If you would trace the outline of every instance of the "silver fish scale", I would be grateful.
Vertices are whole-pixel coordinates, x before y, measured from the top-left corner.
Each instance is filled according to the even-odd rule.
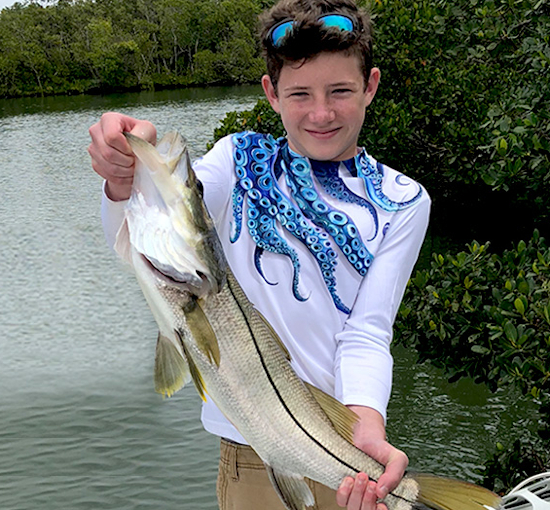
[[[220,293],[206,297],[201,305],[217,337],[220,351],[220,364],[217,368],[196,343],[184,326],[185,317],[182,311],[186,298],[184,294],[165,287],[164,297],[169,301],[189,353],[200,371],[208,395],[245,438],[267,465],[287,475],[305,476],[337,490],[344,476],[355,476],[360,470],[377,480],[384,470],[383,466],[352,445],[336,432],[324,412],[305,385],[296,375],[280,346],[272,338],[268,328],[249,302],[233,277],[229,275],[228,281]],[[400,498],[415,501],[419,488],[414,480],[405,478],[394,493],[401,497],[387,496],[389,510],[405,510],[411,508],[411,503]]]

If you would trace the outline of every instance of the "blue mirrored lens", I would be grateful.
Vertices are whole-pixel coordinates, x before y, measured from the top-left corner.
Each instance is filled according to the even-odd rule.
[[[346,16],[338,14],[327,14],[317,19],[326,27],[336,27],[343,31],[353,31],[354,27],[352,20]],[[270,35],[272,44],[277,48],[281,43],[283,38],[287,36],[294,26],[295,22],[292,20],[287,20],[271,29],[271,33]]]
[[[272,42],[274,46],[278,46],[283,38],[290,32],[293,27],[294,21],[287,21],[275,27],[272,31],[271,36]]]
[[[341,15],[335,14],[329,14],[319,18],[319,21],[323,23],[327,27],[335,27],[339,28],[344,31],[352,31],[354,27],[353,26],[353,22],[347,17]]]

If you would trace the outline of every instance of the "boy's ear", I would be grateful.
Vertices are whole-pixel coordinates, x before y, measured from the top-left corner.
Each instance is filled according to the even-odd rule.
[[[367,107],[372,101],[377,91],[380,80],[380,72],[379,68],[372,68],[367,86],[365,90],[365,94],[367,101]]]
[[[264,92],[271,106],[276,113],[280,113],[279,103],[279,99],[276,91],[269,75],[263,75],[261,81]]]

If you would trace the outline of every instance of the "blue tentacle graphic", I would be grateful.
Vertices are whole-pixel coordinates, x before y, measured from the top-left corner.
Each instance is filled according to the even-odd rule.
[[[289,208],[290,202],[280,191],[271,171],[272,161],[276,154],[276,143],[272,136],[265,137],[249,133],[233,134],[235,149],[235,170],[238,180],[233,195],[233,215],[236,225],[231,242],[236,242],[243,216],[242,212],[243,202],[247,201],[247,227],[250,234],[259,249],[287,256],[291,261],[293,268],[293,276],[292,287],[295,298],[300,301],[307,300],[299,293],[299,283],[300,263],[297,253],[281,236],[277,230],[276,220],[284,224],[279,217],[279,208]],[[255,251],[255,266],[261,276],[269,284],[273,284],[266,279],[261,266],[261,251]],[[248,153],[244,155],[240,153],[244,151]]]
[[[316,177],[323,188],[328,195],[343,202],[354,204],[366,208],[370,213],[373,219],[375,227],[373,236],[368,241],[372,240],[377,236],[379,227],[378,214],[372,204],[362,197],[356,194],[347,187],[338,172],[339,162],[322,162],[311,160],[312,169]]]
[[[265,250],[257,246],[255,249],[254,254],[254,264],[258,272],[262,277],[266,283],[272,286],[278,285],[278,282],[270,282],[266,277],[263,272],[263,270],[261,264],[261,257]]]
[[[287,184],[292,191],[293,197],[305,215],[309,219],[316,225],[326,231],[334,240],[349,262],[361,276],[366,275],[368,268],[372,264],[373,257],[367,249],[360,236],[357,228],[352,219],[343,212],[332,207],[316,192],[312,177],[312,166],[307,158],[292,154],[286,145],[280,150],[287,159],[288,170],[285,174]],[[335,284],[331,278],[331,290]]]
[[[240,236],[241,231],[242,227],[243,211],[244,197],[246,192],[237,184],[234,188],[232,194],[233,212],[233,216],[232,233],[230,238],[232,243],[236,242]]]
[[[354,158],[346,161],[345,163],[348,169],[352,174],[362,178],[364,182],[367,194],[371,200],[383,210],[389,212],[396,212],[411,206],[419,200],[422,194],[422,190],[419,186],[419,192],[410,200],[403,202],[395,202],[385,195],[382,189],[382,184],[384,176],[384,166],[378,161],[375,168],[365,151],[363,151]],[[401,173],[396,178],[396,182],[401,185],[409,185],[400,183]]]
[[[300,301],[304,301],[308,298],[301,296],[298,289],[299,285],[299,279],[300,263],[297,254],[283,238],[279,234],[276,229],[275,219],[268,214],[262,213],[261,208],[256,207],[254,204],[249,203],[248,210],[248,226],[249,232],[259,249],[287,256],[291,260],[293,267],[293,281],[292,285],[294,297]],[[255,257],[256,268],[266,283],[273,285],[265,276],[262,270],[259,257]],[[275,212],[270,208],[274,207],[269,205],[270,213]]]
[[[385,195],[382,189],[384,170],[382,165],[374,166],[364,151],[354,158],[343,162],[353,176],[362,178],[368,200],[350,191],[338,173],[339,162],[315,162],[290,151],[287,141],[282,138],[276,141],[273,137],[249,132],[233,134],[235,170],[237,181],[232,194],[233,208],[232,243],[239,239],[245,219],[243,210],[246,202],[246,226],[255,243],[254,264],[257,271],[270,286],[278,284],[267,280],[262,267],[262,254],[267,251],[288,257],[293,267],[292,290],[296,299],[302,301],[308,300],[299,293],[300,273],[300,261],[296,252],[284,238],[278,229],[283,228],[306,246],[318,265],[327,288],[337,309],[349,315],[350,309],[338,296],[335,272],[338,261],[338,252],[342,254],[360,276],[365,276],[374,258],[365,245],[356,226],[350,217],[324,200],[317,190],[317,186],[330,196],[343,202],[358,205],[368,210],[374,220],[375,230],[372,240],[379,233],[379,221],[376,206],[385,211],[394,212],[410,206],[418,200],[422,192],[421,188],[416,196],[405,202],[395,202]],[[282,173],[293,200],[284,194],[277,183]],[[408,185],[397,176],[396,181],[399,185]],[[384,235],[390,225],[386,223],[383,230]]]

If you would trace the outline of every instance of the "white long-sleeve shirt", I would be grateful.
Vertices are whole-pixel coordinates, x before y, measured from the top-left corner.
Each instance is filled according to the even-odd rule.
[[[268,191],[260,175],[254,184],[243,173],[248,168],[241,157],[244,152],[251,158],[251,149],[237,151],[235,136],[228,136],[219,141],[212,150],[194,164],[194,168],[204,187],[205,202],[214,221],[232,271],[253,304],[267,319],[283,341],[292,358],[292,365],[299,376],[348,405],[360,405],[374,408],[385,418],[391,388],[393,363],[390,351],[393,324],[408,280],[418,256],[428,224],[430,201],[428,194],[418,183],[390,168],[380,165],[363,151],[354,161],[364,169],[368,165],[366,177],[354,171],[354,165],[341,163],[327,181],[322,179],[323,163],[315,163],[304,170],[300,165],[297,172],[285,170],[278,176],[276,188],[282,195]],[[358,251],[353,231],[346,241],[334,231],[332,237],[324,232],[319,218],[330,218],[343,227],[344,237],[350,225],[358,233],[368,266],[363,275],[355,268],[353,255],[345,257],[343,250],[352,242]],[[255,189],[263,192],[265,211],[275,203],[281,211],[294,208],[310,238],[303,243],[294,235],[295,229],[267,222],[268,213],[261,215],[260,195]],[[242,443],[246,442],[210,400],[203,405],[202,421],[206,431]],[[117,231],[123,219],[125,202],[112,202],[103,194],[102,219],[108,244],[113,246]],[[322,267],[313,236],[319,238],[332,257],[333,265]],[[273,166],[285,141],[271,139],[272,157],[266,164]],[[285,249],[259,250],[274,234]],[[317,219],[305,213],[304,196],[322,213]],[[286,168],[289,162],[306,160],[287,150]],[[244,140],[254,135],[244,133]],[[325,213],[326,205],[333,214]]]

